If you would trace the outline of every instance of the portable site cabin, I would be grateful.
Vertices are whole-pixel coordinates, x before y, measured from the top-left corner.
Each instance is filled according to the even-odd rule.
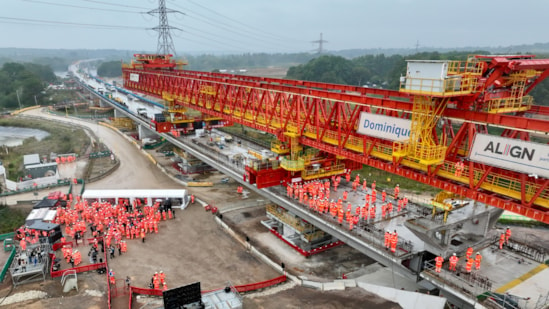
[[[151,206],[154,202],[159,201],[163,203],[168,200],[170,201],[172,206],[184,208],[188,201],[187,192],[183,189],[130,189],[126,190],[122,189],[123,190],[86,190],[82,195],[82,199],[88,201],[89,203],[96,202],[108,202],[112,204],[118,204],[121,200],[129,200],[130,204],[133,204],[136,199],[140,200],[141,204]]]

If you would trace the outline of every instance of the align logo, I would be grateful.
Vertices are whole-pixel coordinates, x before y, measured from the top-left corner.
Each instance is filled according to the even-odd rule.
[[[494,154],[497,154],[505,156],[510,156],[514,158],[525,159],[525,158],[532,162],[535,153],[535,149],[530,149],[526,147],[522,147],[517,145],[513,145],[506,143],[503,147],[501,142],[495,143],[491,141],[484,149],[485,152],[490,152]]]
[[[549,145],[514,139],[477,133],[473,142],[469,155],[469,160],[493,166],[528,174],[532,174],[549,178]]]

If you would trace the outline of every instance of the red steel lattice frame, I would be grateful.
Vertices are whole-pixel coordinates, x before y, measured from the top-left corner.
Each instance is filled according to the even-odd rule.
[[[174,100],[176,104],[194,109],[209,115],[271,133],[281,140],[286,140],[285,131],[298,134],[300,143],[411,179],[544,222],[549,224],[549,179],[534,179],[521,173],[469,161],[464,174],[469,181],[464,181],[450,177],[454,165],[459,159],[458,155],[471,143],[476,132],[486,130],[487,125],[506,127],[506,134],[523,131],[549,133],[549,121],[520,115],[498,114],[454,108],[446,108],[441,116],[454,121],[453,126],[447,125],[444,132],[452,138],[444,164],[436,166],[422,166],[407,158],[393,159],[390,153],[382,153],[391,147],[392,142],[355,133],[360,112],[371,112],[397,117],[410,118],[413,103],[410,95],[396,91],[301,81],[190,71],[152,71],[123,68],[124,87],[161,98]],[[518,196],[511,196],[503,192],[494,192],[488,189],[495,178],[507,179],[515,185]],[[529,113],[549,114],[548,107],[534,106]],[[356,142],[363,147],[359,151],[348,146]],[[138,83],[129,79],[131,73],[139,75]],[[336,140],[337,144],[326,142],[327,137]],[[462,100],[469,104],[471,98],[467,97]],[[474,176],[480,173],[485,174],[479,179]],[[315,137],[307,136],[309,132],[314,132]],[[460,106],[458,97],[453,102]],[[541,65],[545,67],[549,61],[544,61]]]

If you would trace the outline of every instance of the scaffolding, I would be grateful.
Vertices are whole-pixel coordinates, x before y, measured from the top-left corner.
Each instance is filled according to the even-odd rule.
[[[17,252],[12,262],[10,269],[11,276],[14,287],[23,284],[39,281],[45,281],[47,272],[48,272],[49,258],[51,252],[51,248],[49,242],[41,242],[39,243],[27,245],[26,250],[21,250],[21,246],[17,248]]]

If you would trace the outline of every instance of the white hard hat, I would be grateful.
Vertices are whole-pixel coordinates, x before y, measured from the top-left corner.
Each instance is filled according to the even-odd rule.
[[[453,256],[456,256],[456,253],[453,253]]]

